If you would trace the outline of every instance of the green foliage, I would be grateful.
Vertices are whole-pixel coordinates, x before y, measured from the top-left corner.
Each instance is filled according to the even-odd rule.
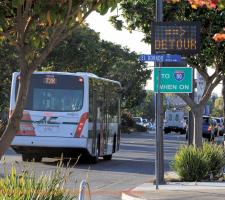
[[[15,49],[5,43],[3,43],[1,48],[0,49],[0,57],[3,59],[0,59],[0,75],[1,73],[0,80],[0,105],[0,120],[1,118],[4,122],[6,120],[9,109],[9,101],[11,84],[12,72],[17,71],[19,67],[18,68],[18,63]]]
[[[120,16],[111,16],[109,20],[117,30],[122,30],[123,25],[123,21],[117,18]]]
[[[218,117],[222,117],[223,115],[223,98],[221,97],[217,97],[213,103],[212,101],[212,116]]]
[[[197,148],[196,148],[193,146],[183,146],[178,150],[172,163],[172,167],[182,179],[182,180],[187,181],[199,181],[206,177],[208,173],[208,169],[207,162],[204,158],[203,156],[203,152]]]
[[[64,173],[61,167],[57,167],[54,172],[48,175],[42,175],[39,177],[37,177],[34,171],[23,170],[21,173],[18,173],[15,167],[16,166],[12,166],[9,172],[6,165],[5,168],[4,177],[0,179],[0,199],[9,200],[63,200],[67,200],[78,199],[74,192],[73,194],[69,193],[64,187],[65,182],[66,182],[70,175],[68,172]]]
[[[123,87],[123,108],[131,108],[141,103],[145,97],[145,91],[142,90],[142,85],[145,84],[151,73],[146,67],[144,63],[139,62],[137,54],[128,50],[127,48],[123,48],[119,45],[116,45],[112,43],[100,40],[98,33],[86,27],[77,29],[73,35],[59,45],[50,55],[44,64],[45,67],[40,67],[39,70],[48,71],[63,71],[74,72],[79,71],[95,73],[100,76],[120,81]],[[0,98],[1,102],[0,109],[0,113],[8,113],[9,107],[9,101],[12,72],[19,70],[18,65],[18,58],[16,55],[15,49],[5,44],[0,50],[0,55],[6,59],[0,59],[0,65],[1,79],[0,84],[1,88],[0,93]],[[152,111],[154,107],[152,104]],[[0,119],[4,118],[2,115]],[[148,104],[150,100],[146,103]],[[145,112],[146,108],[144,108]],[[152,116],[153,112],[151,112]]]
[[[133,121],[132,114],[127,110],[123,110],[121,114],[121,125],[124,126],[133,127],[135,124],[134,119]]]
[[[172,163],[172,167],[184,181],[200,181],[203,179],[211,177],[211,176],[216,177],[220,176],[222,170],[225,165],[225,153],[223,147],[216,144],[212,144],[204,143],[202,148],[197,148],[193,146],[184,146],[179,149],[176,154],[173,162]]]
[[[135,116],[141,116],[151,120],[154,121],[155,117],[155,111],[154,92],[152,91],[146,91],[147,93],[146,98],[140,103],[136,106],[131,109],[131,111],[134,117]]]
[[[203,156],[206,161],[207,161],[208,165],[208,172],[209,176],[211,174],[215,177],[220,175],[222,171],[224,166],[225,166],[225,154],[223,146],[215,144],[212,144],[204,143],[202,150],[203,152]]]

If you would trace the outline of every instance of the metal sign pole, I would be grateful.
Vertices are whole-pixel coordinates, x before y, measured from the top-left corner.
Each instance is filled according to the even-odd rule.
[[[156,96],[156,159],[155,166],[156,184],[156,189],[159,189],[159,185],[162,181],[161,179],[162,175],[161,173],[165,170],[161,170],[163,169],[162,163],[163,157],[161,160],[161,156],[163,156],[162,151],[163,153],[163,148],[162,143],[163,145],[162,138],[163,140],[162,136],[161,119],[161,99],[160,88],[161,70],[161,63],[156,63],[155,61],[155,68],[157,65],[158,69],[158,90]],[[163,20],[163,4],[162,0],[156,0],[156,22],[162,22]]]

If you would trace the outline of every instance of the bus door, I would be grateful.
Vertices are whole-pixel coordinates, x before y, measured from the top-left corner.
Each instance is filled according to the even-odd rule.
[[[104,93],[99,93],[97,99],[97,128],[99,136],[100,141],[99,142],[99,149],[100,155],[104,155],[106,153],[107,149],[107,127],[108,127],[107,123],[106,108],[105,97]]]
[[[90,94],[91,96],[90,95],[89,113],[90,117],[90,121],[92,124],[92,131],[91,135],[92,141],[92,153],[95,154],[96,154],[96,149],[99,148],[99,142],[100,142],[98,137],[97,124],[97,91],[94,89],[92,94]]]

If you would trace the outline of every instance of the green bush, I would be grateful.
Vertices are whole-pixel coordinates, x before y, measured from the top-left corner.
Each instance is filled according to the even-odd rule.
[[[174,160],[172,163],[172,167],[182,179],[182,180],[187,181],[199,181],[207,178],[211,178],[212,176],[217,178],[221,176],[223,168],[225,165],[225,153],[223,147],[216,144],[214,144],[204,143],[202,148],[196,148],[192,146],[182,146],[178,151],[175,156]]]
[[[199,181],[206,177],[208,172],[208,165],[206,160],[204,159],[203,152],[197,148],[196,148],[192,146],[182,146],[177,152],[175,155],[175,158],[173,162],[172,163],[172,167],[177,173],[181,178],[184,181]]]
[[[225,154],[223,146],[215,144],[204,143],[202,148],[204,159],[207,161],[208,165],[208,173],[209,177],[212,173],[213,177],[218,177],[220,176],[224,166],[225,166]]]
[[[0,199],[9,200],[64,200],[68,200],[77,199],[77,194],[69,192],[63,187],[65,183],[68,178],[69,174],[63,173],[61,168],[59,167],[52,173],[48,175],[42,175],[38,178],[35,174],[33,169],[32,173],[27,171],[29,170],[25,170],[20,173],[17,173],[15,166],[11,166],[11,170],[8,172],[5,166],[4,178],[0,178]]]
[[[129,111],[125,110],[123,110],[121,116],[121,125],[127,127],[133,127],[135,124],[134,119],[133,121],[132,115]]]

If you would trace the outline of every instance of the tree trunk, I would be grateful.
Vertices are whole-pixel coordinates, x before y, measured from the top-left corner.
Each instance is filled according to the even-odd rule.
[[[192,145],[193,144],[193,140],[194,126],[194,119],[193,114],[190,110],[189,112],[188,123],[188,131],[187,135],[188,133],[187,137],[188,141],[188,145]]]
[[[223,80],[222,85],[223,83],[222,87],[222,91],[223,103],[223,114],[225,120],[225,75],[223,78]],[[224,128],[225,126],[225,121],[224,119]]]
[[[203,104],[202,106],[199,105],[195,107],[192,111],[194,119],[194,124],[193,122],[194,128],[193,141],[193,145],[196,147],[202,147],[202,124],[203,120],[202,116],[204,108]]]
[[[23,111],[26,103],[27,94],[29,86],[30,80],[30,78],[32,74],[32,72],[28,70],[23,70],[25,71],[21,71],[20,76],[20,85],[18,91],[15,109],[13,112],[11,117],[9,118],[7,126],[1,138],[0,143],[0,160],[6,151],[9,147],[15,136],[17,130],[19,130],[19,124],[21,119],[23,115]]]

